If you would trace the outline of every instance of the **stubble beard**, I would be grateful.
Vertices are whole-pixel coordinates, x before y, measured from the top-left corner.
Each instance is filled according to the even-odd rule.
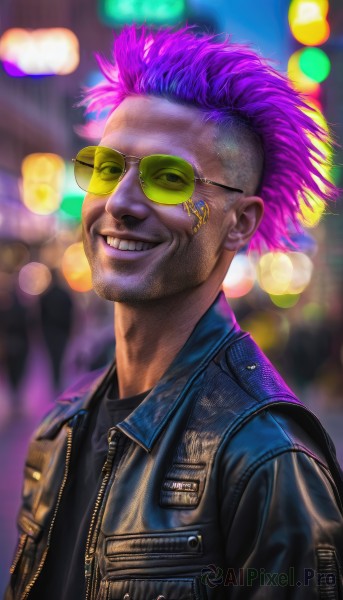
[[[97,259],[96,254],[87,245],[83,229],[82,232],[84,250],[91,269],[93,289],[99,297],[112,302],[125,303],[131,305],[139,305],[149,303],[153,304],[161,300],[182,294],[200,285],[207,279],[209,266],[201,255],[196,251],[190,259],[188,249],[184,255],[179,255],[176,260],[172,260],[167,256],[159,259],[156,270],[133,275],[131,280],[130,275],[123,271],[118,273],[117,284],[114,272],[107,276]],[[128,282],[125,286],[125,277]]]

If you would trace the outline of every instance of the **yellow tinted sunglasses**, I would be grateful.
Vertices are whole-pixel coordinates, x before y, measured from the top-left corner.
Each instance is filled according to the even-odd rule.
[[[133,160],[138,163],[140,184],[146,197],[154,202],[162,204],[180,204],[190,199],[194,191],[195,182],[199,181],[205,184],[217,186],[235,192],[243,193],[243,190],[225,185],[205,178],[201,178],[196,176],[192,165],[181,157],[171,155],[155,154],[140,158],[126,155],[116,150],[101,146],[88,146],[79,151],[74,160],[74,171],[76,181],[80,188],[87,192],[97,195],[104,196],[112,193],[127,171],[127,159]]]

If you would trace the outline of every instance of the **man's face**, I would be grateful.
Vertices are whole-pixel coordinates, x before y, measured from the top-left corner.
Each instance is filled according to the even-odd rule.
[[[242,195],[197,182],[192,198],[195,204],[201,200],[209,206],[209,220],[194,234],[193,230],[197,217],[188,214],[183,205],[162,205],[149,200],[143,193],[139,180],[139,171],[137,163],[128,161],[126,174],[112,193],[103,197],[87,194],[83,206],[83,238],[85,251],[92,269],[94,290],[108,300],[131,303],[149,301],[184,293],[211,280],[217,288],[224,276],[231,257],[224,244],[234,205]],[[115,149],[127,155],[141,157],[152,154],[171,154],[184,158],[198,169],[199,175],[218,182],[236,187],[239,183],[230,172],[230,182],[220,160],[214,143],[215,127],[213,123],[203,123],[199,109],[173,103],[159,98],[138,96],[125,99],[108,120],[100,145]],[[134,249],[119,249],[108,244],[107,236],[121,241],[121,247],[127,248],[129,241]],[[233,147],[233,163],[237,161]]]

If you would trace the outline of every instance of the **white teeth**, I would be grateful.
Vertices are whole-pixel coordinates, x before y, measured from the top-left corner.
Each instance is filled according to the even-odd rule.
[[[129,248],[130,242],[126,240],[120,240],[120,242],[118,248],[121,250],[128,250]]]
[[[107,244],[111,246],[120,250],[138,251],[147,250],[153,248],[156,244],[141,241],[123,240],[109,236],[107,236],[106,239]]]

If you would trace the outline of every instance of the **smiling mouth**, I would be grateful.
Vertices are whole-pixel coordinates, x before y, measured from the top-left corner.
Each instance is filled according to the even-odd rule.
[[[109,236],[106,236],[106,243],[110,246],[117,249],[125,251],[142,251],[152,249],[159,244],[140,241],[129,240],[121,239]]]

